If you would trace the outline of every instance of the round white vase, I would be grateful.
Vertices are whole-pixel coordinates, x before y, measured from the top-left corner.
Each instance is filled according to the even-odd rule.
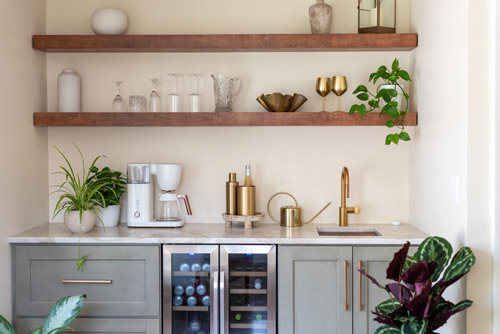
[[[395,89],[398,93],[397,97],[391,99],[391,101],[396,101],[398,104],[398,109],[402,110],[403,108],[402,103],[403,105],[403,100],[404,98],[402,89],[398,86],[396,85],[386,84],[382,84],[384,85],[380,85],[378,89]],[[380,108],[383,108],[386,104],[386,102],[382,99],[380,99],[380,103],[379,104]]]
[[[67,228],[71,232],[75,234],[84,233],[88,233],[93,228],[95,224],[97,219],[95,213],[92,211],[84,211],[80,222],[79,211],[72,211],[64,214],[64,223]]]
[[[68,69],[64,69],[62,73],[58,77],[57,84],[58,82],[58,112],[81,112],[81,81],[79,75],[73,70]]]
[[[125,12],[119,9],[107,8],[96,9],[92,15],[91,20],[91,27],[95,34],[102,35],[119,35],[125,33],[128,27],[128,18]]]
[[[111,205],[106,208],[100,208],[101,212],[99,215],[101,219],[102,223],[98,220],[97,219],[95,225],[99,227],[110,227],[117,226],[119,222],[120,212],[120,205]]]

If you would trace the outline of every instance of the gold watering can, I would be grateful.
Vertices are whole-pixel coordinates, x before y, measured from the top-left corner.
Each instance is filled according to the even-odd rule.
[[[302,208],[298,207],[297,201],[293,195],[287,192],[279,192],[270,197],[267,206],[267,211],[271,219],[282,226],[289,227],[298,227],[311,222],[325,210],[332,202],[330,202],[326,205],[307,222],[302,222],[301,215],[301,209]],[[274,197],[281,194],[290,196],[294,200],[295,206],[287,206],[281,207],[280,212],[280,221],[274,218],[270,212],[270,204]]]

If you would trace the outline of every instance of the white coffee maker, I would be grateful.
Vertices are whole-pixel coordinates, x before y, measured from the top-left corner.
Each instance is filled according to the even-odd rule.
[[[179,199],[183,198],[186,208],[187,214],[191,215],[191,209],[187,195],[178,195],[175,192],[180,182],[182,168],[180,164],[135,164],[127,164],[127,176],[128,180],[127,187],[128,192],[127,196],[128,200],[127,223],[128,227],[180,227],[184,225],[184,221],[181,217]],[[152,176],[155,176],[157,188],[155,193],[155,183]]]

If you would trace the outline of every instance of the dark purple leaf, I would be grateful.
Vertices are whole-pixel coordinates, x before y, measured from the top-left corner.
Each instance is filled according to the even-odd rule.
[[[468,300],[463,300],[465,301],[460,302],[455,305],[454,305],[450,303],[447,303],[452,305],[452,307],[447,306],[447,310],[436,315],[431,325],[431,330],[434,330],[444,325],[451,316],[463,310],[464,310],[472,305],[472,301]]]
[[[390,283],[386,285],[386,290],[390,291],[397,300],[403,305],[403,301],[407,301],[411,299],[412,295],[411,296],[411,291],[405,286],[399,283]]]
[[[387,279],[391,279],[398,282],[400,281],[401,274],[410,245],[408,241],[399,251],[395,253],[393,259],[390,263],[388,267],[386,272],[387,276]]]
[[[423,283],[426,281],[431,279],[433,273],[437,267],[437,262],[431,262],[429,263],[422,259],[412,266],[402,275],[401,280],[408,284],[414,285],[416,294],[420,294],[420,291],[416,291],[417,289],[416,283]],[[419,286],[419,287],[421,291],[421,286]]]
[[[421,293],[417,295],[410,301],[404,302],[404,306],[409,310],[411,316],[419,318],[425,318],[425,312],[429,310],[430,304],[432,300],[432,296],[430,296],[432,285],[432,281],[431,283],[430,276],[427,282],[421,284],[422,286]]]
[[[376,321],[379,322],[379,323],[387,325],[391,327],[399,328],[399,324],[389,316],[385,316],[376,312],[372,311],[372,314],[376,315],[377,317],[372,320]]]
[[[372,281],[372,283],[379,287],[380,288],[389,291],[384,287],[373,277],[367,273],[363,270],[362,269],[358,269],[359,272],[366,277]]]

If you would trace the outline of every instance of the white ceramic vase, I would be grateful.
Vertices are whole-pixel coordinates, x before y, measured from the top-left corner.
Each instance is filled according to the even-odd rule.
[[[93,228],[96,223],[97,218],[93,211],[84,211],[80,222],[79,211],[73,211],[64,214],[64,223],[68,230],[74,234],[87,233]]]
[[[128,28],[128,18],[125,12],[119,9],[107,8],[96,9],[92,15],[91,20],[91,27],[95,34],[102,35],[119,35],[125,33]]]
[[[382,89],[395,89],[398,93],[397,97],[393,98],[392,101],[394,101],[398,102],[398,109],[402,110],[403,108],[403,102],[404,98],[402,89],[398,86],[397,85],[383,84],[384,85],[380,85],[379,90]],[[386,102],[382,99],[381,99],[379,104],[380,108],[383,108],[386,104]]]
[[[81,81],[79,75],[73,70],[68,69],[64,69],[62,73],[58,77],[57,84],[58,82],[58,112],[81,112]]]
[[[119,222],[120,212],[120,205],[111,205],[106,208],[100,208],[101,212],[99,215],[101,219],[102,223],[98,220],[97,219],[95,225],[99,227],[110,227],[117,226]]]

